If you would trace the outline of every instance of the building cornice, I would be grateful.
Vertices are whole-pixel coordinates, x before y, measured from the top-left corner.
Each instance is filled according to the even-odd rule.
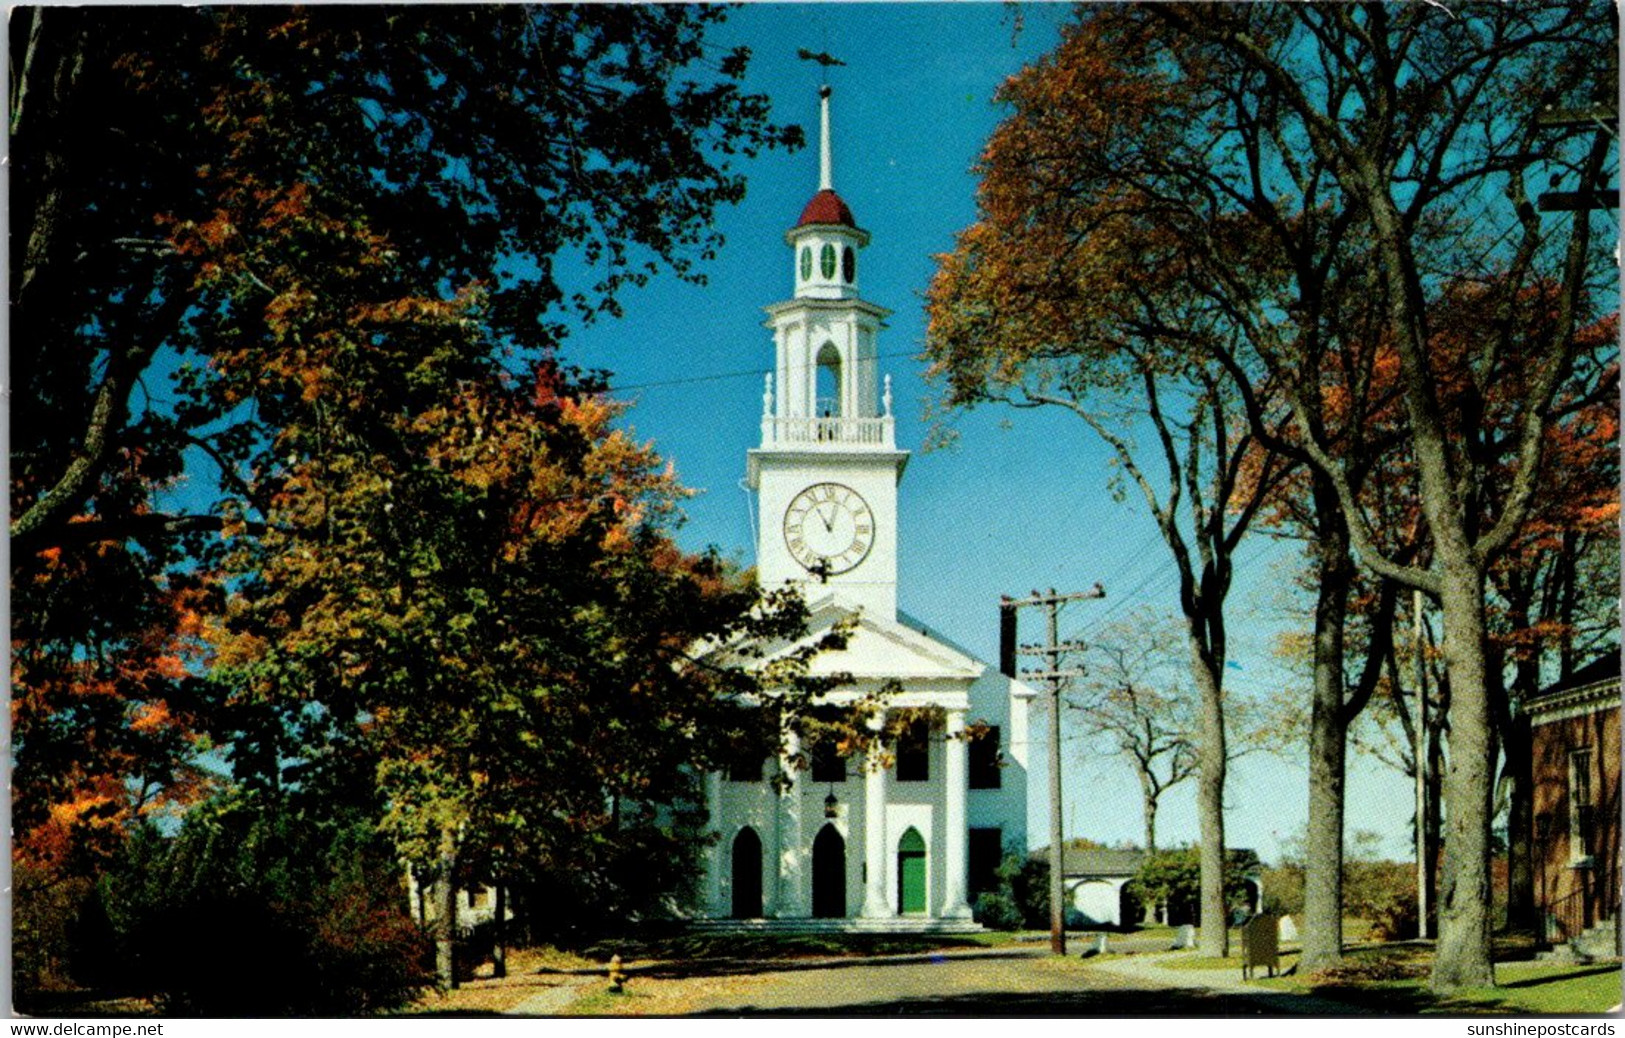
[[[1605,708],[1619,709],[1621,701],[1621,680],[1617,675],[1586,685],[1540,696],[1527,703],[1531,726],[1537,726],[1594,714]]]
[[[869,232],[855,226],[827,223],[809,223],[799,225],[786,231],[784,237],[786,244],[793,247],[800,238],[813,234],[836,234],[853,239],[859,247],[867,247],[871,239]]]
[[[873,318],[884,328],[884,320],[892,314],[891,310],[861,299],[829,299],[802,297],[768,305],[763,308],[772,318],[764,323],[764,327],[775,328],[781,315],[800,310],[826,312],[849,312],[855,310]]]

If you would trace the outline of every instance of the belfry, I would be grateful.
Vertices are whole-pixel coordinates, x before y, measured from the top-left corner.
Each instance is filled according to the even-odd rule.
[[[889,310],[862,298],[860,255],[872,240],[834,188],[830,88],[821,88],[819,186],[783,239],[789,247],[791,298],[766,307],[774,354],[762,397],[760,446],[747,451],[747,485],[757,496],[756,559],[762,589],[798,586],[812,614],[804,645],[844,622],[854,624],[845,649],[815,657],[814,673],[849,674],[853,682],[828,697],[837,704],[892,684],[885,708],[920,718],[881,760],[845,759],[822,747],[809,748],[813,767],[797,773],[786,760],[747,762],[707,778],[706,799],[715,843],[709,852],[697,916],[731,925],[768,928],[935,929],[972,927],[972,905],[1007,849],[1025,854],[1027,731],[1032,690],[965,652],[898,610],[898,491],[910,453],[897,447],[890,375],[881,376],[879,342]],[[783,793],[772,780],[776,770],[789,782]]]

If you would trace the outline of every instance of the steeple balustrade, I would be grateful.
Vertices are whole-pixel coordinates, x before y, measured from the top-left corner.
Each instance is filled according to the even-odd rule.
[[[829,417],[764,417],[762,423],[763,445],[791,445],[813,447],[840,447],[859,445],[895,448],[895,420],[892,415],[865,418]]]

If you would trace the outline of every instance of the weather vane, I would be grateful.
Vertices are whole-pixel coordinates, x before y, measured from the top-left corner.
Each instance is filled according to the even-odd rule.
[[[822,67],[822,82],[827,87],[829,67],[840,66],[844,67],[846,63],[836,58],[824,51],[814,52],[804,48],[798,48],[797,57],[802,60],[815,62]]]

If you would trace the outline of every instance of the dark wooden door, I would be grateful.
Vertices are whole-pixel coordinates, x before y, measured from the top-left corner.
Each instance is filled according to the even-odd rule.
[[[760,918],[763,913],[762,845],[759,837],[753,828],[747,827],[740,831],[734,842],[732,852],[732,917],[737,918]]]
[[[819,918],[842,918],[846,916],[846,861],[844,840],[833,825],[826,824],[820,831],[813,844],[813,870],[812,915]]]

